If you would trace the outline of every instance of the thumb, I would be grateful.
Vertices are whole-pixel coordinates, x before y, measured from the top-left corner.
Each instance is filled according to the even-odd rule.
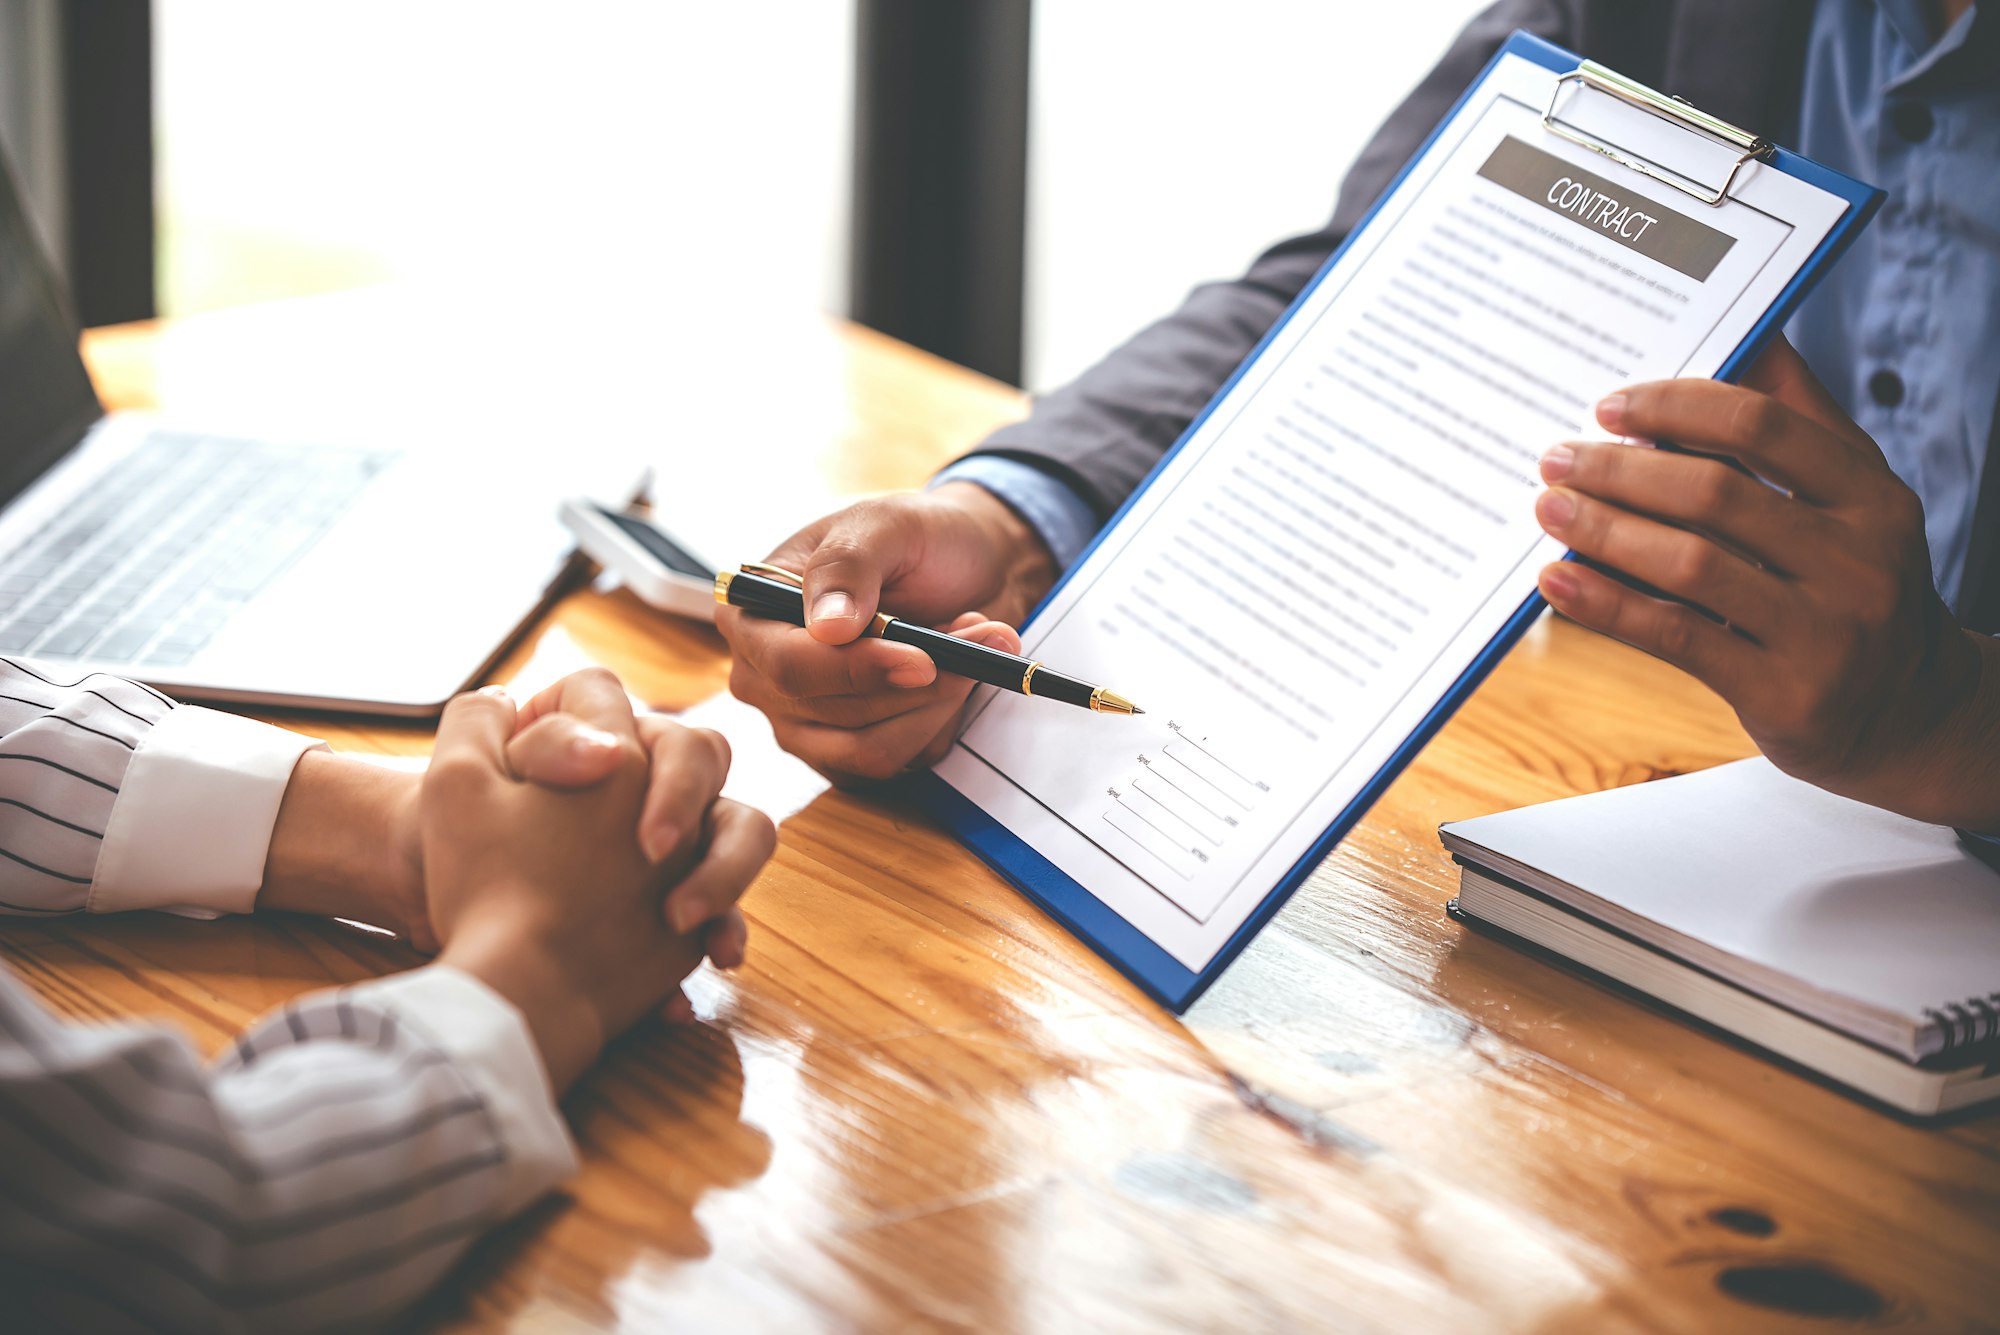
[[[459,695],[447,704],[438,724],[433,753],[433,766],[454,763],[507,773],[506,744],[515,727],[516,705],[503,686],[487,686],[477,691]]]
[[[912,536],[908,521],[896,508],[865,502],[837,516],[807,560],[803,573],[807,631],[816,639],[825,644],[845,644],[861,637],[878,611],[882,586],[889,573],[902,568]]]
[[[1851,442],[1866,438],[1788,340],[1780,335],[1762,352],[1742,381],[1743,386],[1766,394]],[[1875,452],[1871,440],[1866,448]]]
[[[506,745],[507,765],[519,780],[553,788],[581,788],[594,786],[617,772],[625,754],[619,737],[569,714],[546,714],[513,736]]]

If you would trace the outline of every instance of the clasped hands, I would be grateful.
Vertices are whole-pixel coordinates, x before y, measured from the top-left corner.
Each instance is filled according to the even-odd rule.
[[[737,902],[773,851],[776,833],[764,814],[719,796],[731,758],[721,736],[654,716],[635,716],[623,687],[609,671],[591,669],[569,676],[519,706],[499,687],[459,696],[444,711],[430,768],[419,776],[320,751],[303,756],[280,809],[258,907],[355,919],[394,930],[417,948],[480,979],[515,1005],[530,1026],[556,1089],[566,1088],[610,1038],[656,1007],[683,1017],[689,1012],[677,986],[706,956],[725,969],[743,962],[747,930]]]

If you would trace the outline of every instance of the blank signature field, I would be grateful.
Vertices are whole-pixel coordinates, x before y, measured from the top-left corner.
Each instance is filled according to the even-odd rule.
[[[1239,772],[1192,740],[1182,737],[1169,742],[1161,752],[1243,811],[1252,810],[1262,793],[1255,781]]]
[[[1183,881],[1190,879],[1193,873],[1193,859],[1188,849],[1178,847],[1158,829],[1150,827],[1130,810],[1120,806],[1114,806],[1103,814],[1103,821]]]
[[[1184,826],[1211,846],[1219,846],[1234,823],[1229,817],[1205,804],[1184,789],[1174,785],[1156,770],[1134,779],[1129,790],[1142,795],[1174,818],[1176,826]]]

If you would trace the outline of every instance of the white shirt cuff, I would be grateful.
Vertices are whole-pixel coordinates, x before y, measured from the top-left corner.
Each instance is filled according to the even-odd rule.
[[[140,741],[112,807],[86,907],[93,914],[155,909],[200,918],[251,912],[263,878],[271,837],[287,784],[301,754],[324,744],[299,734],[224,713],[184,705],[171,710]]]
[[[392,1011],[398,1020],[448,1054],[487,1104],[506,1150],[505,1212],[511,1216],[578,1171],[579,1160],[568,1130],[557,1108],[546,1071],[521,1014],[496,992],[466,973],[444,965],[435,964],[351,988],[348,996]]]

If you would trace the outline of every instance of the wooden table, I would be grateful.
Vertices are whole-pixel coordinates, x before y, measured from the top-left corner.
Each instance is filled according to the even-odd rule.
[[[1728,711],[1685,677],[1569,625],[1545,623],[1528,638],[1184,1023],[1162,1012],[939,832],[897,806],[831,793],[786,823],[777,859],[746,902],[755,930],[747,969],[694,984],[703,1025],[634,1035],[567,1102],[586,1164],[567,1192],[491,1238],[426,1310],[424,1329],[591,1330],[1814,1330],[1855,1323],[1958,1330],[2000,1323],[2000,1118],[1914,1128],[1663,1013],[1457,926],[1441,910],[1456,881],[1434,833],[1439,821],[1709,766],[1750,750]],[[132,919],[0,928],[5,961],[70,1016],[171,1015],[210,1047],[294,993],[412,965],[400,948],[308,921]],[[907,485],[1022,406],[1016,393],[867,332],[826,323],[805,332],[822,431],[784,447],[831,460],[862,486]],[[601,660],[659,706],[689,705],[724,682],[724,646],[712,633],[654,617],[624,594],[577,593],[556,609],[497,675]],[[154,330],[94,334],[88,348],[107,396],[127,404],[151,398]],[[422,752],[421,728],[315,724],[348,749]]]

